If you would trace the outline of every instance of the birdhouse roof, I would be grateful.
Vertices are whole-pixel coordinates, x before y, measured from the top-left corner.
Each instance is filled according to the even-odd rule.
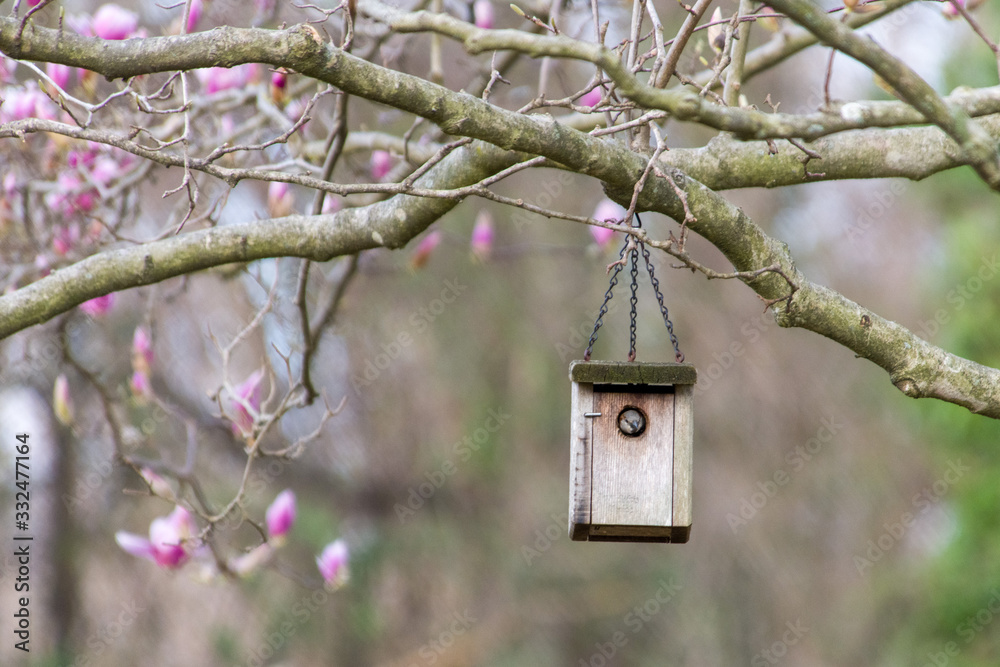
[[[662,385],[695,384],[697,380],[697,372],[692,364],[669,362],[625,362],[603,361],[573,361],[570,366],[570,379],[575,382],[597,384],[631,384]]]

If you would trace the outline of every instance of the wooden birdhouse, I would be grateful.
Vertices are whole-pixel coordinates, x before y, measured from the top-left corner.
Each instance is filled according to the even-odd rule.
[[[569,368],[572,384],[571,473],[569,497],[570,537],[577,541],[688,542],[692,520],[692,489],[693,387],[698,377],[694,366],[682,363],[657,363],[574,361]]]

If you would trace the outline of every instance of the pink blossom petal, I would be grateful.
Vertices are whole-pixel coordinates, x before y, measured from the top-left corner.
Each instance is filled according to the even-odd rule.
[[[476,0],[473,6],[474,23],[478,28],[487,29],[492,29],[494,25],[494,8],[491,0]]]
[[[203,0],[192,0],[186,28],[187,33],[193,32],[203,12]]]
[[[84,313],[92,317],[99,317],[108,313],[113,307],[115,299],[114,292],[109,294],[91,299],[80,304],[79,307]]]
[[[376,181],[380,181],[388,174],[392,167],[393,163],[392,155],[384,150],[376,150],[372,152],[370,169],[372,178]]]
[[[622,220],[627,211],[622,207],[609,199],[606,198],[598,203],[592,215],[593,218],[604,222],[617,222]],[[589,226],[589,230],[597,245],[602,248],[606,247],[613,237],[616,232],[609,229],[593,226]]]
[[[128,553],[134,556],[147,559],[156,562],[154,545],[147,538],[131,533],[123,531],[118,531],[115,535],[116,541],[121,548]]]
[[[142,467],[139,472],[142,477],[150,487],[153,492],[159,496],[167,499],[174,498],[173,490],[169,484],[164,478],[148,468]]]
[[[345,584],[349,575],[348,570],[349,554],[346,542],[342,539],[338,539],[326,546],[321,554],[316,560],[318,568],[327,586],[332,589],[339,588]]]
[[[55,63],[47,63],[46,68],[46,73],[58,87],[64,90],[68,87],[73,70],[74,69],[66,65]]]
[[[287,535],[295,521],[296,513],[296,499],[293,491],[286,489],[279,494],[266,512],[266,521],[268,534],[272,539],[280,541]]]
[[[105,40],[121,40],[126,39],[134,34],[138,26],[138,15],[114,3],[110,3],[101,6],[94,15],[92,26],[95,35]]]
[[[150,541],[153,547],[155,562],[163,568],[177,568],[186,561],[188,555],[181,541],[181,537],[172,524],[169,517],[161,517],[153,520],[150,526]]]
[[[133,368],[137,371],[149,372],[153,363],[154,357],[151,338],[147,327],[143,326],[137,326],[134,332],[132,344],[132,362]]]
[[[196,70],[196,75],[201,83],[206,94],[211,94],[230,89],[246,87],[256,75],[256,64],[247,64],[230,68],[218,67]]]
[[[259,411],[260,405],[260,384],[264,376],[264,369],[258,369],[239,385],[235,389],[236,398],[230,402],[235,413],[232,426],[234,435],[251,435],[254,423],[254,416],[248,411],[247,406],[255,412]]]
[[[269,185],[268,189],[267,200],[269,214],[273,217],[283,217],[287,216],[292,212],[294,204],[293,194],[292,194],[289,183],[277,181],[272,181]]]
[[[472,252],[478,259],[483,260],[488,259],[491,252],[494,238],[494,233],[492,217],[488,211],[482,210],[477,216],[476,222],[471,236],[470,245]]]
[[[600,103],[604,92],[602,88],[598,86],[582,96],[577,100],[577,104],[581,106],[594,107]]]
[[[55,379],[53,390],[53,411],[58,421],[65,426],[72,426],[74,419],[74,407],[69,385],[65,374],[61,374]]]
[[[148,374],[140,371],[134,371],[130,380],[130,388],[136,398],[146,400],[152,396],[152,390]]]
[[[440,243],[442,236],[440,230],[434,230],[423,238],[418,245],[411,259],[411,267],[414,269],[421,269],[427,262],[432,252]]]

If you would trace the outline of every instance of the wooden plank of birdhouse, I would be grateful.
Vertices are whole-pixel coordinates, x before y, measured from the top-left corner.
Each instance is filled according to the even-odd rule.
[[[695,384],[697,377],[696,368],[691,364],[668,362],[649,362],[573,361],[570,366],[570,377],[574,382],[598,384],[632,384],[665,385]]]
[[[594,410],[594,393],[592,384],[582,384],[574,382],[572,386],[571,460],[571,480],[569,494],[570,536],[573,540],[586,540],[591,521],[592,428],[593,418],[584,416]]]
[[[600,392],[594,394],[594,410],[602,415],[593,419],[591,505],[591,523],[595,525],[670,526],[672,517],[673,487],[673,441],[674,393],[649,393]],[[627,406],[637,407],[646,414],[646,430],[639,436],[629,437],[622,434],[618,427],[618,415]]]
[[[674,425],[673,443],[674,447],[673,470],[673,500],[672,523],[675,528],[671,536],[673,542],[687,542],[693,519],[692,497],[693,463],[693,385],[677,385],[674,397]]]

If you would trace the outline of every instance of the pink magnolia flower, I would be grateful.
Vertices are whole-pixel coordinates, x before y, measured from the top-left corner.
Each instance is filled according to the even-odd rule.
[[[603,89],[599,86],[598,86],[582,96],[577,100],[577,104],[581,106],[594,107],[600,103],[603,95]]]
[[[273,71],[271,76],[270,91],[272,99],[277,105],[283,105],[286,100],[286,90],[288,82],[288,76],[286,71],[282,67],[280,69]]]
[[[440,243],[442,236],[440,230],[434,230],[423,238],[418,245],[411,259],[411,268],[415,270],[422,268],[427,262],[432,252]]]
[[[289,215],[292,211],[294,202],[290,186],[287,182],[273,181],[268,186],[267,202],[269,214],[273,217],[283,217]]]
[[[264,369],[259,369],[251,374],[245,381],[235,388],[236,397],[230,401],[235,414],[232,425],[232,430],[235,436],[246,436],[251,435],[255,419],[250,410],[256,413],[260,408],[260,384],[264,376]]]
[[[144,467],[139,470],[141,476],[155,494],[161,497],[168,499],[174,498],[173,490],[169,484],[164,478],[153,471],[150,468]]]
[[[79,212],[85,213],[91,211],[97,204],[97,194],[93,187],[86,187],[81,177],[73,171],[69,170],[60,173],[57,179],[57,188],[46,195],[46,202],[50,208],[57,211],[65,217],[70,217]]]
[[[43,277],[47,276],[51,274],[51,269],[48,257],[42,253],[35,256],[34,265],[40,276]]]
[[[131,376],[129,385],[133,394],[140,403],[144,404],[152,395],[152,390],[150,378],[147,373],[136,370]]]
[[[58,87],[64,90],[68,87],[74,69],[66,65],[55,63],[47,63],[46,68],[46,73]]]
[[[491,0],[476,0],[473,6],[474,23],[478,28],[487,29],[492,29],[494,25],[494,9]]]
[[[108,40],[125,40],[136,32],[138,25],[138,15],[114,3],[110,3],[101,6],[95,14],[91,25],[94,33],[98,37]]]
[[[246,64],[230,68],[218,67],[196,70],[196,74],[206,94],[211,94],[225,90],[244,87],[255,78],[257,69],[255,64]]]
[[[86,315],[93,317],[97,317],[105,315],[112,309],[115,299],[114,293],[111,293],[80,303],[79,307]]]
[[[192,0],[186,28],[187,33],[193,32],[196,25],[200,19],[203,12],[203,4],[202,0]]]
[[[14,81],[14,72],[17,66],[17,61],[11,59],[4,55],[0,55],[0,83],[9,83]]]
[[[337,539],[325,547],[321,554],[316,560],[318,568],[329,590],[335,590],[341,587],[347,582],[349,575],[348,567],[349,555],[347,544],[343,539]]]
[[[473,255],[478,259],[484,261],[488,259],[490,255],[494,238],[494,233],[492,217],[488,211],[482,210],[477,216],[473,231],[471,236],[470,245]]]
[[[624,208],[609,199],[604,198],[596,207],[592,216],[594,219],[606,222],[613,222],[622,220],[626,212]],[[596,244],[601,248],[605,248],[614,236],[614,231],[603,227],[589,226],[589,230]]]
[[[90,171],[90,178],[96,183],[104,187],[108,186],[112,181],[120,175],[121,171],[120,165],[112,157],[105,155],[96,158]]]
[[[960,13],[950,0],[944,0],[943,5],[942,12],[945,17],[949,19],[957,19],[960,15]],[[965,5],[964,0],[958,0],[958,2],[964,9]]]
[[[376,181],[381,181],[389,172],[393,165],[393,159],[389,152],[382,150],[376,150],[372,152],[370,170],[372,178]]]
[[[290,119],[297,122],[303,115],[307,106],[307,100],[302,98],[294,98],[285,107],[285,115]]]
[[[286,489],[277,496],[266,512],[266,521],[269,538],[278,546],[283,543],[295,520],[296,514],[296,499],[293,490]]]
[[[29,118],[38,118],[52,120],[57,117],[57,111],[55,106],[49,98],[38,88],[34,81],[28,83],[22,88],[8,88],[0,97],[5,98],[0,110],[0,122],[23,120]]]
[[[147,559],[166,569],[175,569],[181,566],[190,558],[192,550],[187,542],[196,534],[198,528],[189,512],[178,505],[170,515],[154,519],[150,526],[148,539],[139,535],[122,531],[117,532],[115,536],[116,541],[122,549],[134,556]]]
[[[53,391],[53,411],[58,421],[65,426],[72,426],[74,419],[74,411],[73,402],[67,378],[64,374],[60,374],[55,381]]]
[[[53,237],[52,242],[53,249],[57,255],[62,256],[66,255],[80,239],[80,231],[78,225],[72,224],[58,227]]]
[[[282,68],[272,72],[271,79],[271,85],[276,88],[283,89],[287,86],[288,76],[286,71]]]
[[[137,326],[134,332],[132,344],[132,367],[138,372],[143,372],[147,374],[150,372],[154,357],[152,347],[152,341],[147,327],[143,326]]]
[[[8,200],[13,198],[16,194],[18,185],[17,180],[17,174],[13,171],[8,171],[5,175],[2,182],[2,187],[4,195]]]

